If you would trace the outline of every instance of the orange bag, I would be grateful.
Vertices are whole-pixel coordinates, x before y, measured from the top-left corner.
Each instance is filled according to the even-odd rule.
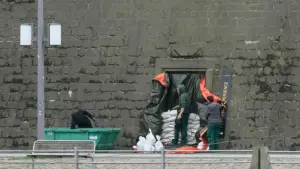
[[[196,153],[191,151],[199,151],[199,149],[195,147],[189,146],[185,146],[183,147],[177,148],[175,152],[168,152],[165,154],[193,154]],[[188,151],[185,151],[186,150]]]

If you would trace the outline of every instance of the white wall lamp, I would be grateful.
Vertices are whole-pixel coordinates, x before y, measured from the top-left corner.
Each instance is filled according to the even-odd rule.
[[[49,24],[49,45],[52,46],[57,46],[61,45],[61,25],[56,23],[53,23]]]
[[[62,43],[62,35],[61,24],[55,23],[51,23],[49,24],[48,25],[48,38],[44,38],[44,41],[48,41],[47,45],[52,46],[60,46]],[[29,23],[24,23],[26,24],[21,24],[20,29],[20,45],[23,46],[32,46],[32,42],[37,40],[36,37],[33,37],[33,24]]]
[[[31,38],[33,38],[32,35],[33,34],[32,31],[33,33],[32,28],[32,24],[21,24],[20,29],[20,45],[23,46],[31,46],[32,44],[33,39]]]

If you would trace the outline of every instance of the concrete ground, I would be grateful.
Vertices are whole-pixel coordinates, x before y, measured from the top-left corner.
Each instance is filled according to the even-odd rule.
[[[166,169],[187,169],[185,168],[194,169],[238,169],[249,168],[250,164],[251,157],[247,155],[243,158],[238,158],[237,159],[238,155],[229,156],[221,158],[220,156],[216,156],[212,154],[208,155],[195,154],[191,155],[166,155]],[[162,168],[161,160],[162,161],[160,154],[103,154],[95,156],[94,163],[103,163],[101,164],[94,164],[94,168],[91,164],[79,164],[79,169],[134,169],[158,169]],[[1,163],[0,169],[40,169],[70,169],[75,168],[75,162],[74,158],[52,158],[36,159],[34,165],[28,163],[32,163],[32,159],[27,157],[4,157],[0,157]],[[89,163],[93,160],[89,159],[80,158],[79,163]]]
[[[200,154],[190,154],[182,155],[166,154],[166,163],[165,168],[168,169],[209,169],[248,169],[250,166],[251,154],[240,154],[236,153],[232,154],[220,153],[204,153]],[[162,159],[160,154],[115,154],[109,153],[107,154],[96,154],[94,157],[94,165],[90,164],[93,160],[89,158],[80,158],[78,167],[81,169],[162,169]],[[31,157],[26,157],[26,155],[0,154],[0,169],[71,169],[75,168],[75,161],[74,157],[62,158],[40,158],[34,159],[34,165]],[[273,169],[300,169],[300,155],[290,154],[279,155],[275,154],[270,156],[270,161]]]

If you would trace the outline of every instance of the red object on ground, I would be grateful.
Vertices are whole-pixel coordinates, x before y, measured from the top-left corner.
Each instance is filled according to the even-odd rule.
[[[166,154],[193,154],[196,153],[191,151],[199,151],[199,149],[195,147],[189,146],[185,146],[183,147],[177,148],[175,152],[166,152]]]
[[[212,96],[214,98],[214,102],[217,102],[222,100],[217,96],[211,93],[205,86],[206,81],[206,77],[205,76],[201,79],[200,84],[200,90],[204,98],[207,100],[208,95],[209,96]]]
[[[154,80],[156,80],[160,82],[162,86],[163,85],[165,87],[169,86],[168,85],[166,81],[166,73],[164,72],[160,74],[155,77]]]
[[[206,149],[210,146],[209,145],[207,138],[204,137],[204,136],[207,132],[208,128],[206,128],[200,135],[200,139],[203,143],[204,146],[199,150],[208,150]]]

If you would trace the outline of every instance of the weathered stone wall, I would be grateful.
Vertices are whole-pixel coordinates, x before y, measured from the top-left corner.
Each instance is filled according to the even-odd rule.
[[[299,50],[300,6],[298,0],[45,0],[45,24],[53,22],[61,23],[63,27],[63,45],[58,48],[47,48],[45,52],[46,79],[46,126],[67,126],[70,113],[81,107],[88,109],[98,118],[97,123],[101,126],[122,127],[122,132],[118,144],[123,147],[131,144],[131,138],[139,131],[138,122],[139,111],[146,106],[150,94],[151,80],[156,72],[163,68],[162,63],[171,63],[175,65],[194,63],[201,65],[214,65],[215,74],[213,91],[219,92],[219,73],[224,68],[234,69],[231,107],[229,115],[226,141],[237,139],[242,141],[226,144],[228,148],[249,148],[254,145],[265,144],[274,149],[286,149],[297,146],[300,142],[299,137],[299,121],[300,81],[297,77],[300,64]],[[19,24],[27,22],[37,24],[37,0],[1,0],[0,7],[0,121],[0,147],[7,148],[17,147],[26,149],[36,137],[36,109],[37,61],[35,48],[20,48],[19,43]],[[184,56],[199,52],[191,58],[170,59],[174,49]]]

